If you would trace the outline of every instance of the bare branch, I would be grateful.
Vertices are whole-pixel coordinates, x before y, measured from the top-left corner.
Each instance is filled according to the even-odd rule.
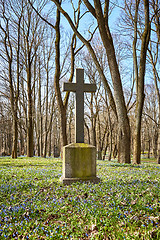
[[[34,10],[41,19],[49,25],[55,29],[55,26],[43,17],[36,9],[33,5],[30,0],[28,0],[29,3]]]

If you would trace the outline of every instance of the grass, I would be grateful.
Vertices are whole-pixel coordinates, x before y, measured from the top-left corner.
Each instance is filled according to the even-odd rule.
[[[76,183],[69,186],[63,186],[59,181],[62,170],[62,164],[60,159],[27,158],[18,158],[16,161],[9,158],[0,158],[0,239],[57,239],[63,239],[107,239],[105,240],[117,239],[143,239],[147,240],[152,239],[160,239],[160,165],[155,164],[154,162],[148,163],[143,162],[140,166],[123,164],[119,164],[115,161],[108,162],[104,161],[98,161],[97,170],[97,174],[101,179],[100,184],[92,184]]]

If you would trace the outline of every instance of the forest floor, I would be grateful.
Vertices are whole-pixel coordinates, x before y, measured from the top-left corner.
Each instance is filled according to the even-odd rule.
[[[156,164],[153,160],[144,159],[141,165],[136,165],[120,164],[115,161],[97,161],[97,176],[101,178],[101,182],[97,184],[76,183],[69,186],[64,186],[60,183],[59,179],[62,173],[62,163],[60,159],[46,158],[31,158],[19,157],[16,161],[10,158],[4,157],[0,159],[0,239],[36,239],[53,239],[57,240],[62,239],[95,239],[115,240],[122,239],[135,239],[139,240],[160,239],[160,165]]]

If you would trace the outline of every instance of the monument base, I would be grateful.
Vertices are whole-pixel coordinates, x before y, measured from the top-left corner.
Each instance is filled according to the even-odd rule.
[[[61,182],[65,185],[67,185],[78,182],[87,183],[94,183],[95,184],[100,182],[100,178],[96,177],[92,177],[88,178],[90,177],[86,178],[64,178],[63,175],[60,179]]]
[[[90,182],[97,183],[101,180],[100,179],[96,177],[96,150],[94,146],[88,144],[82,143],[75,143],[67,145],[63,149],[63,174],[61,178],[61,182],[65,184],[70,184],[77,181],[82,182]]]

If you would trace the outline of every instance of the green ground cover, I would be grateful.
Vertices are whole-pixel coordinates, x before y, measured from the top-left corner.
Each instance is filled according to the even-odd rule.
[[[13,160],[9,158],[0,158],[0,239],[77,239],[116,239],[114,240],[123,239],[160,239],[160,166],[152,162],[143,162],[140,166],[123,164],[118,164],[115,160],[114,162],[100,161],[97,162],[97,175],[102,179],[99,184],[91,184],[77,183],[70,186],[63,186],[59,181],[62,170],[62,164],[60,159],[27,158],[18,158],[18,160]]]

